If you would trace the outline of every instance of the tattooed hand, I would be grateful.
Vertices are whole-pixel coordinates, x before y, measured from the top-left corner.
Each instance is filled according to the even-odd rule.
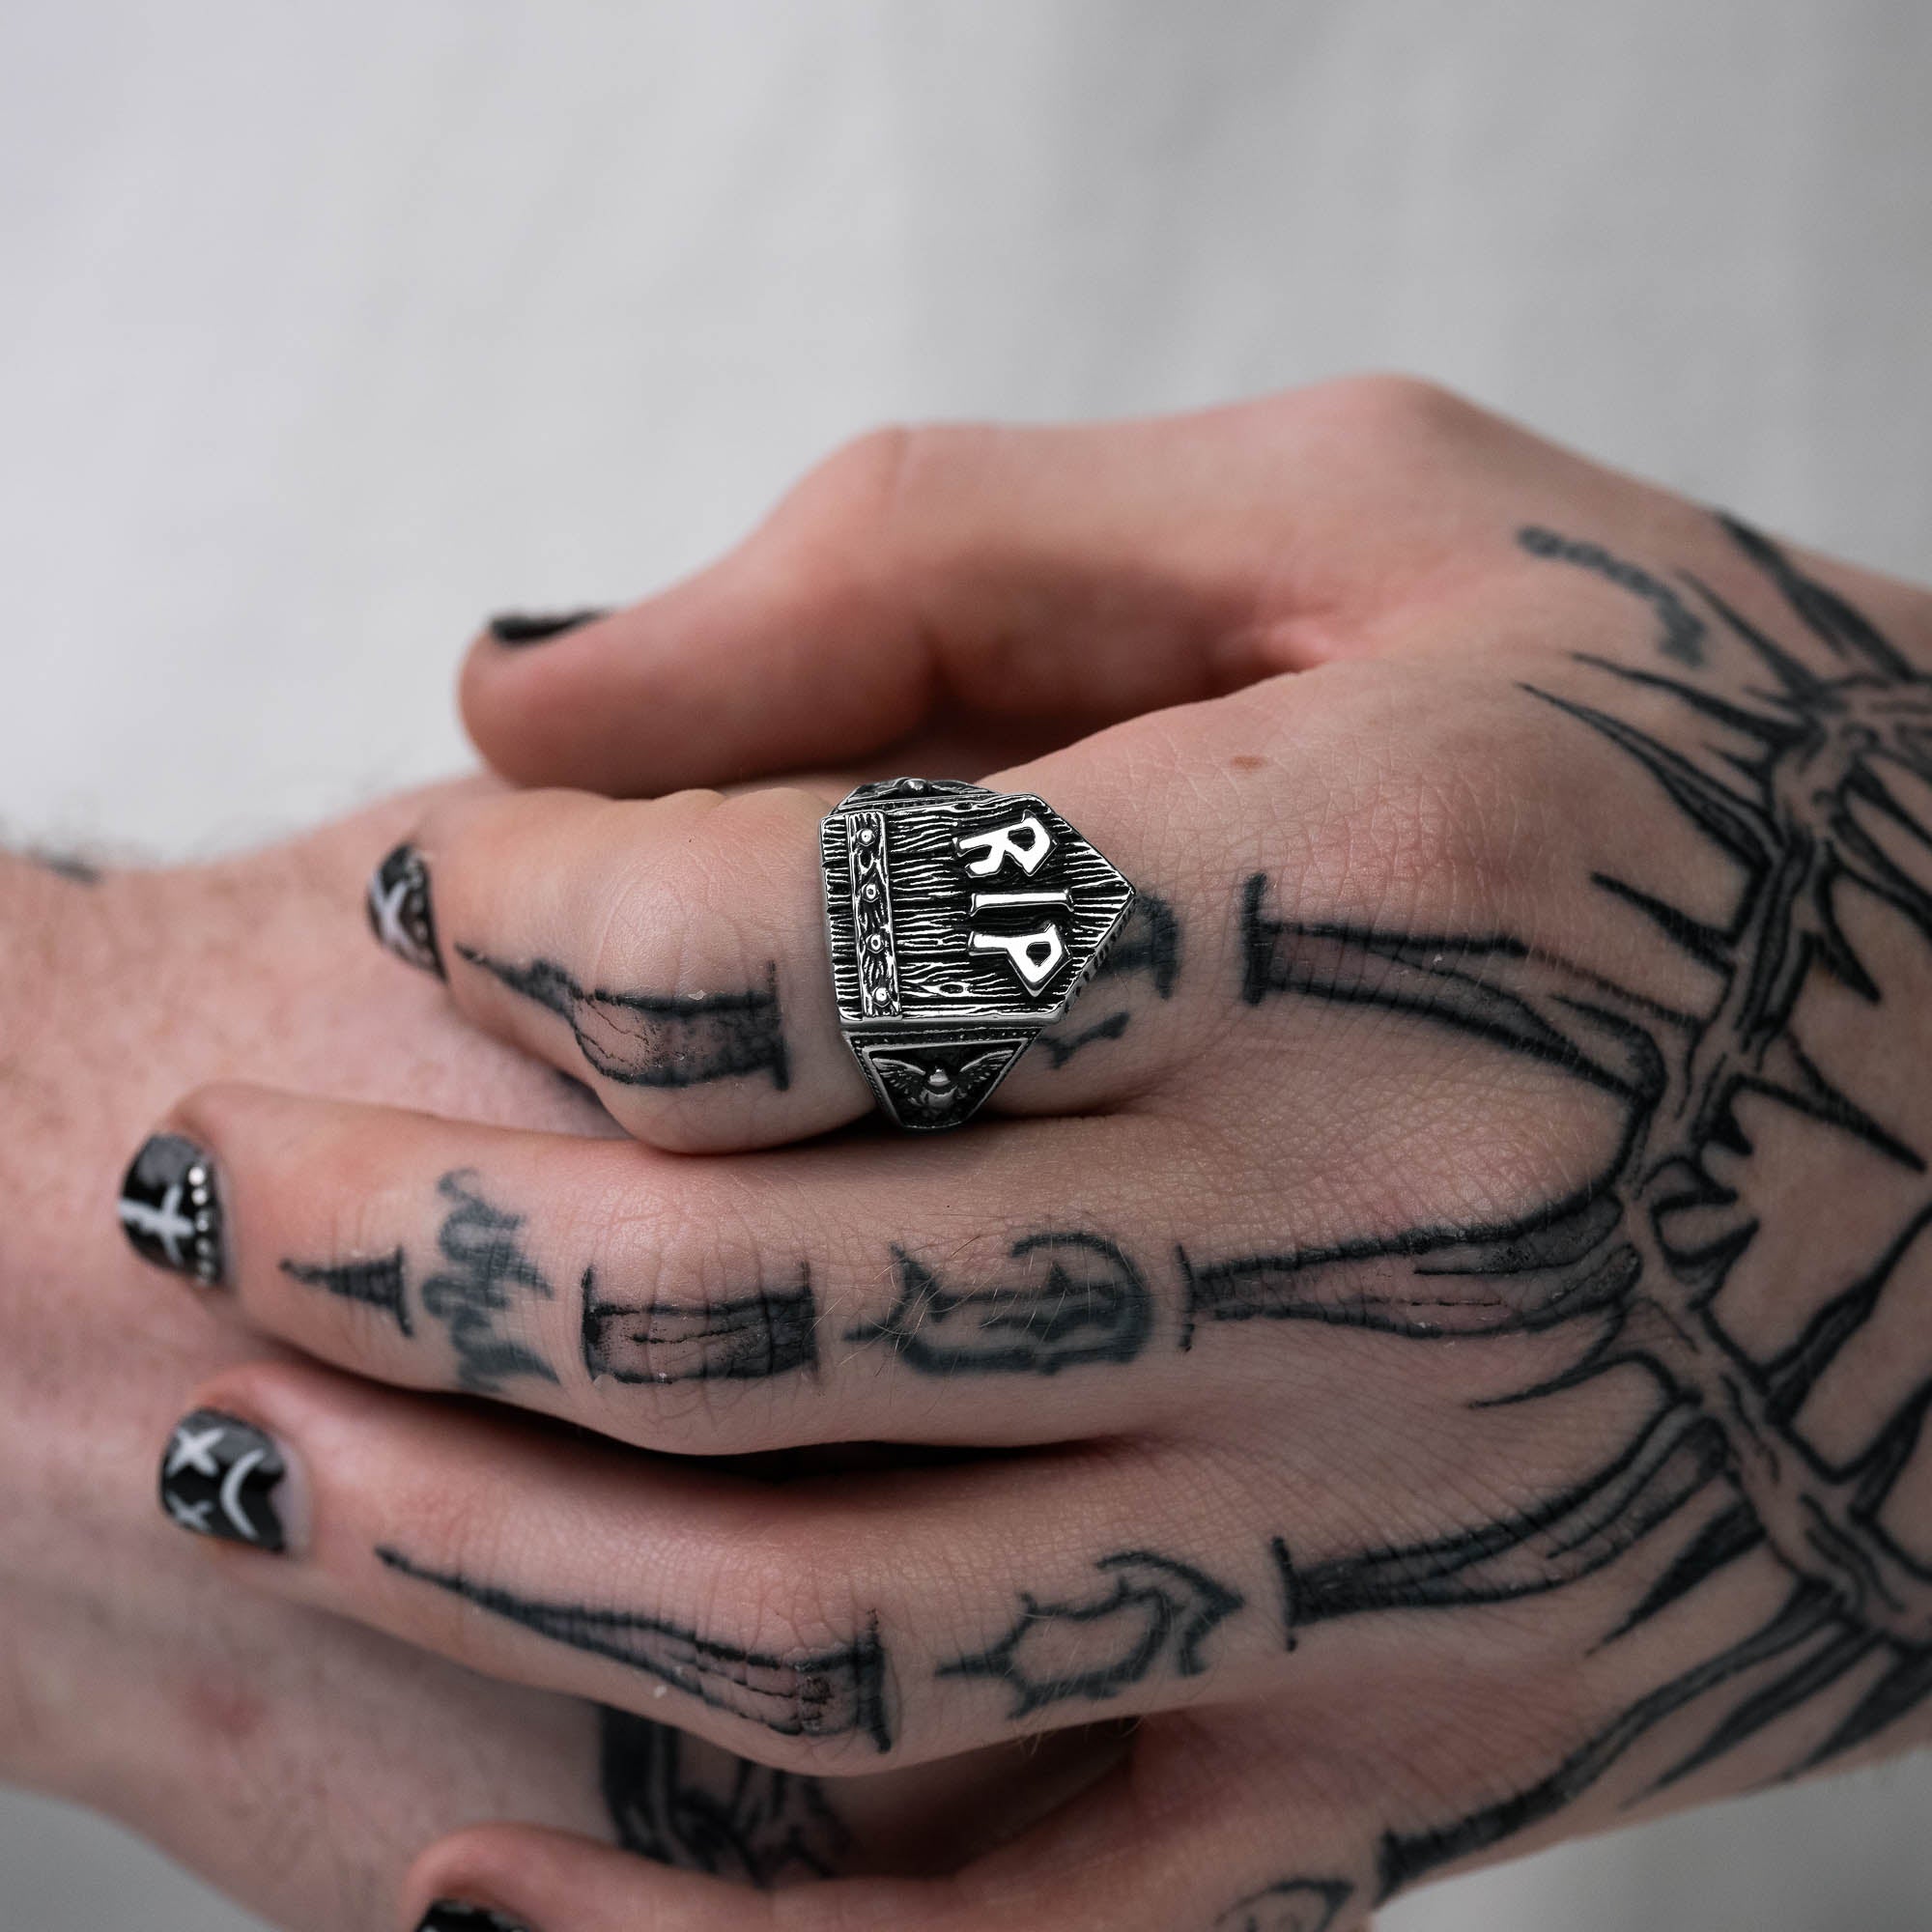
[[[1932,601],[1590,467],[1429,389],[1374,380],[1180,421],[1066,432],[927,431],[870,440],[828,466],[740,554],[663,598],[517,654],[480,645],[469,703],[484,746],[514,775],[643,793],[835,759],[946,774],[933,722],[1031,755],[988,782],[1045,795],[1151,895],[1130,946],[973,1129],[934,1143],[855,1132],[867,1094],[833,1024],[813,858],[826,786],[612,803],[566,791],[439,805],[377,882],[382,923],[473,1020],[585,1081],[640,1144],[586,1143],[234,1089],[199,1093],[167,1121],[221,1207],[218,1306],[370,1383],[281,1363],[213,1378],[198,1405],[247,1418],[285,1468],[287,1553],[250,1561],[246,1580],[522,1680],[642,1711],[781,1770],[845,1776],[1110,1715],[1142,1717],[1125,1765],[1014,1846],[945,1882],[800,1888],[769,1917],[783,1927],[1344,1932],[1391,1893],[1463,1862],[1916,1742],[1932,1675],[1932,1472],[1917,1454],[1932,1362],[1921,1314],[1932,1111],[1918,1066],[1932,1041]],[[414,1880],[561,1932],[742,1924],[734,1892],[505,1830],[445,1845]],[[711,1458],[857,1440],[1000,1452],[769,1483]],[[481,1410],[427,1421],[419,1391],[455,1386],[664,1453],[650,1462]]]
[[[1065,1787],[1101,1747],[1081,1746],[1044,1781],[1010,1761],[874,1780],[827,1800],[813,1781],[756,1767],[641,1719],[487,1681],[337,1620],[254,1593],[166,1525],[154,1507],[156,1441],[169,1436],[169,1510],[184,1527],[276,1540],[274,1463],[217,1416],[170,1432],[196,1383],[229,1366],[277,1355],[163,1292],[113,1231],[113,1175],[129,1136],[185,1083],[212,1072],[296,1079],[337,1095],[412,1101],[457,1117],[596,1132],[597,1113],[551,1073],[462,1030],[428,983],[394,972],[341,912],[383,831],[409,823],[408,801],[251,859],[77,883],[0,855],[0,1097],[8,1214],[0,1247],[0,1776],[110,1811],[278,1923],[311,1932],[365,1932],[385,1920],[409,1861],[428,1838],[469,1822],[510,1816],[595,1833],[675,1863],[762,1883],[958,1857]],[[150,1198],[127,1203],[128,1228],[154,1251],[191,1257],[199,1239],[185,1172],[155,1162]],[[523,1291],[499,1227],[472,1208],[456,1255],[425,1254],[422,1269]],[[380,1265],[355,1279],[376,1319],[389,1319]],[[0,1922],[38,1916],[1,1886]]]

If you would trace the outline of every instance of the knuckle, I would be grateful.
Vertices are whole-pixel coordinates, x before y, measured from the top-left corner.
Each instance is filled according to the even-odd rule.
[[[801,789],[776,786],[728,798],[712,791],[689,791],[655,803],[644,838],[632,834],[626,842],[649,849],[650,863],[617,868],[586,955],[602,987],[646,987],[653,995],[713,992],[760,981],[775,952],[788,951],[799,917],[814,908],[812,868],[800,863],[801,838],[814,837],[825,806]]]
[[[201,1084],[180,1097],[169,1110],[165,1126],[157,1131],[175,1131],[216,1152],[231,1139],[240,1142],[249,1127],[267,1128],[270,1122],[260,1118],[266,1111],[259,1106],[259,1093],[242,1082],[217,1081]]]
[[[1459,438],[1478,423],[1494,419],[1454,391],[1425,378],[1396,372],[1370,372],[1328,380],[1300,392],[1301,407],[1346,429],[1353,439],[1400,450]]]
[[[863,1574],[840,1561],[858,1541],[820,1527],[808,1541],[787,1537],[718,1576],[698,1627],[742,1630],[748,1680],[758,1689],[762,1726],[753,1754],[781,1768],[826,1775],[877,1769],[879,1751],[871,1706],[881,1693],[883,1660],[876,1638],[877,1609]]]
[[[900,495],[912,451],[925,433],[901,424],[876,426],[842,443],[805,475],[780,507],[779,519],[796,537],[843,530],[869,530],[877,527]]]
[[[1516,691],[1486,678],[1460,679],[1426,704],[1391,691],[1379,674],[1370,672],[1339,725],[1338,748],[1348,755],[1337,775],[1334,810],[1324,816],[1310,842],[1315,890],[1339,910],[1444,928],[1455,921],[1492,921],[1508,913],[1521,913],[1525,887],[1553,844],[1552,811],[1574,793],[1574,763],[1546,724],[1519,700]]]
[[[606,1219],[587,1235],[615,1264],[585,1273],[577,1320],[582,1358],[611,1432],[667,1454],[687,1451],[696,1439],[725,1455],[769,1445],[777,1406],[788,1400],[816,1400],[816,1380],[801,1386],[795,1369],[816,1369],[819,1340],[810,1271],[795,1254],[774,1254],[732,1206],[699,1183],[678,1208],[663,1204]]]

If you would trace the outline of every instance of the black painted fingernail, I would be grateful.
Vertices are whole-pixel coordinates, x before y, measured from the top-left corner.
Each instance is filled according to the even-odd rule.
[[[432,1904],[416,1932],[529,1932],[529,1928],[491,1910],[452,1900],[441,1900]]]
[[[492,616],[487,623],[488,632],[497,642],[507,647],[518,648],[544,642],[610,614],[605,608],[587,607],[570,611],[554,613],[501,612]]]
[[[213,1164],[202,1149],[177,1134],[153,1135],[137,1152],[124,1179],[118,1205],[119,1219],[136,1252],[152,1264],[192,1276],[206,1287],[222,1285],[225,1265],[221,1206]]]
[[[372,931],[388,952],[413,967],[446,979],[438,950],[428,867],[420,851],[407,841],[391,850],[372,874],[367,890],[367,912]]]
[[[271,1496],[287,1471],[284,1460],[272,1440],[251,1424],[217,1410],[200,1408],[177,1423],[161,1462],[159,1491],[162,1507],[172,1521],[185,1530],[278,1553],[286,1549],[285,1535]]]

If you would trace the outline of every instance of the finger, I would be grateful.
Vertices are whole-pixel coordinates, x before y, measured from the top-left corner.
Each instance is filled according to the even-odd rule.
[[[1465,531],[1466,505],[1437,486],[1445,443],[1511,435],[1521,452],[1546,448],[1422,384],[1375,377],[1293,392],[1263,403],[1165,419],[1057,428],[956,426],[883,431],[859,440],[810,474],[741,549],[691,580],[632,609],[561,629],[537,648],[480,639],[465,668],[465,718],[486,758],[523,783],[578,783],[612,794],[655,793],[866,757],[938,718],[1063,719],[1082,728],[1205,696],[1358,647],[1371,620],[1438,570]]]
[[[690,1151],[767,1145],[822,1132],[868,1113],[872,1094],[840,1032],[827,950],[818,826],[833,800],[781,788],[727,798],[694,792],[647,803],[615,804],[572,791],[454,801],[430,812],[415,842],[385,859],[370,888],[377,931],[405,958],[446,971],[453,998],[470,1019],[589,1084],[621,1125],[654,1145]],[[982,1005],[1027,1006],[1077,980],[1082,959],[1095,954],[1121,905],[1084,877],[1062,919],[1066,934],[1042,986],[1000,952],[954,950],[964,984]],[[1092,1107],[1122,1088],[1122,1063],[1093,1060],[1063,1079],[1042,1054],[1020,1060],[1007,1104],[1020,1111]],[[1087,836],[1098,842],[1146,819],[1122,772],[1084,785],[1068,774],[1065,810],[1094,812]],[[987,912],[988,949],[1009,929],[1024,936],[1042,916],[1024,906]],[[1166,960],[1151,946],[1122,948],[1116,974],[1148,968],[1160,988]],[[1131,1067],[1137,1089],[1155,1076],[1162,1051],[1151,1042]],[[1011,1046],[986,1062],[988,1083],[1013,1063]],[[1151,888],[1143,920],[1162,901]]]
[[[1494,1055],[1472,1083],[1459,1036],[1429,1021],[1435,982],[1410,976],[1390,988],[1421,1011],[1415,1024],[1335,1028],[1313,1002],[1271,1021],[1264,1051],[1237,1025],[1202,1068],[1236,1117],[1268,1122],[1265,1176],[1232,1159],[1224,1135],[1183,1108],[983,1125],[966,1136],[898,1137],[702,1160],[232,1088],[193,1095],[130,1170],[121,1214],[141,1252],[167,1266],[228,1274],[250,1319],[317,1355],[399,1384],[487,1392],[646,1446],[709,1454],[853,1440],[1041,1442],[1161,1426],[1188,1429],[1212,1375],[1216,1401],[1283,1399],[1262,1354],[1232,1347],[1223,1325],[1262,1319],[1309,1324],[1290,1365],[1317,1403],[1335,1338],[1351,1329],[1536,1335],[1604,1287],[1589,1269],[1593,1179],[1624,1132],[1615,1075],[1580,1100],[1568,1065]],[[1296,937],[1293,969],[1305,984],[1351,989],[1389,968],[1346,928],[1315,927]],[[1477,1201],[1453,1149],[1483,1146],[1487,1191]],[[1553,1203],[1546,1238],[1524,1244],[1511,1232]],[[1444,1230],[1416,1251],[1412,1229]]]
[[[379,1389],[318,1369],[263,1363],[234,1369],[206,1386],[164,1448],[161,1498],[181,1528],[249,1549],[249,1582],[366,1624],[492,1675],[630,1709],[781,1770],[844,1775],[925,1762],[1065,1723],[1260,1693],[1284,1667],[1279,1584],[1269,1545],[1231,1526],[1252,1498],[1201,1508],[1201,1468],[1095,1453],[775,1484],[637,1456]]]
[[[1167,1932],[1179,1925],[1213,1932],[1368,1932],[1374,1881],[1358,1874],[1358,1835],[1326,1797],[1310,1788],[1299,1802],[1260,1803],[1269,1766],[1253,1758],[1237,1766],[1182,1760],[1152,1725],[1143,1728],[1133,1763],[1009,1844],[952,1874],[927,1878],[807,1884],[762,1894],[708,1877],[668,1872],[562,1833],[510,1824],[482,1826],[442,1840],[421,1855],[405,1889],[404,1926],[423,1928],[430,1900],[479,1900],[529,1932],[628,1932],[646,1923],[656,1932]]]
[[[1153,1425],[1195,1399],[1179,1348],[1185,1313],[1173,1242],[1206,1232],[1200,1212],[1139,1177],[1146,1125],[1096,1121],[1013,1125],[967,1140],[877,1143],[713,1161],[244,1089],[220,1087],[192,1095],[135,1161],[134,1178],[199,1173],[207,1230],[184,1238],[181,1267],[216,1274],[248,1322],[343,1369],[405,1387],[464,1391],[551,1414],[642,1447],[705,1456],[835,1442],[907,1440],[989,1444],[1065,1441]]]

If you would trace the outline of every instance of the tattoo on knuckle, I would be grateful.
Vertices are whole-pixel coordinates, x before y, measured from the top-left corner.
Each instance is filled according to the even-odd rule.
[[[1012,1700],[1007,1716],[1015,1722],[1062,1701],[1104,1702],[1158,1674],[1183,1678],[1201,1675],[1208,1666],[1204,1648],[1217,1626],[1245,1607],[1243,1596],[1194,1566],[1150,1550],[1127,1549],[1097,1559],[1095,1584],[1082,1593],[1056,1600],[1022,1592],[1016,1616],[1008,1631],[984,1648],[940,1664],[940,1679],[986,1679],[1006,1685]]]
[[[517,964],[460,944],[455,954],[515,994],[559,1016],[570,1028],[582,1060],[594,1074],[614,1084],[648,1089],[685,1089],[725,1080],[763,1076],[781,1093],[790,1086],[789,1061],[782,1023],[776,961],[768,963],[763,984],[730,992],[690,994],[583,986],[558,962],[539,958]]]
[[[1083,1363],[1129,1363],[1141,1353],[1152,1327],[1152,1301],[1141,1270],[1120,1245],[1083,1231],[1049,1231],[1024,1236],[1008,1249],[1018,1279],[980,1289],[953,1288],[930,1265],[898,1247],[892,1252],[898,1299],[885,1318],[851,1329],[847,1341],[882,1343],[910,1367],[925,1375],[1014,1374],[1050,1375]]]
[[[793,1286],[772,1289],[755,1280],[743,1291],[712,1298],[682,1300],[655,1296],[639,1300],[611,1298],[599,1291],[594,1268],[586,1268],[582,1276],[582,1353],[589,1378],[630,1384],[666,1384],[685,1381],[759,1379],[818,1367],[817,1312],[809,1264],[800,1264]]]
[[[1165,898],[1141,888],[1116,941],[1093,971],[1086,994],[1091,1003],[1094,985],[1145,979],[1157,1001],[1171,1000],[1180,972],[1180,923],[1173,904]],[[1124,1037],[1134,1015],[1128,1006],[1077,1028],[1067,1021],[1041,1033],[1035,1043],[1046,1056],[1050,1070],[1061,1070],[1085,1048]]]
[[[504,1328],[503,1318],[509,1316],[527,1331],[528,1322],[518,1313],[527,1299],[550,1300],[554,1292],[547,1278],[525,1252],[519,1238],[526,1218],[496,1206],[481,1191],[476,1172],[466,1169],[443,1174],[437,1190],[448,1206],[437,1236],[442,1265],[421,1283],[420,1301],[426,1315],[444,1325],[456,1353],[458,1386],[474,1394],[497,1395],[506,1380],[523,1378],[556,1383],[557,1374],[538,1350]]]
[[[683,1693],[706,1707],[760,1726],[777,1738],[814,1741],[864,1737],[881,1753],[892,1748],[893,1731],[886,1697],[886,1656],[874,1617],[825,1645],[759,1648],[716,1641],[673,1618],[577,1601],[535,1597],[469,1576],[418,1563],[397,1548],[383,1546],[375,1553],[391,1572],[443,1591],[500,1620],[564,1647],[617,1663],[665,1688],[647,1694]]]

